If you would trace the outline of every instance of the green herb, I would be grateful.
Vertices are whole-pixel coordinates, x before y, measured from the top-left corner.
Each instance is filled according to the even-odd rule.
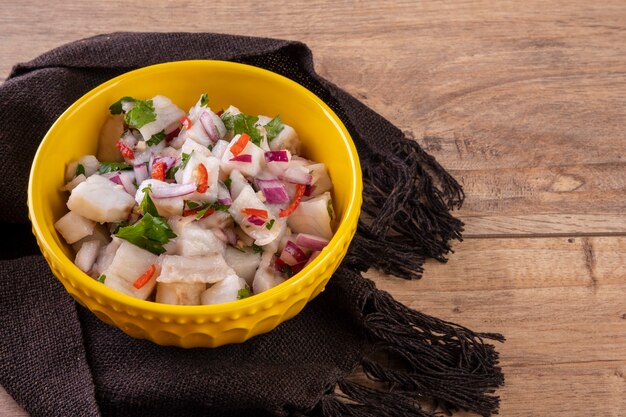
[[[112,224],[114,225],[114,226],[112,230],[112,234],[116,234],[119,230],[121,227],[125,227],[129,225],[130,224],[126,221],[122,221],[122,222]]]
[[[285,128],[281,120],[279,114],[268,123],[264,126],[267,136],[267,140],[270,142]]]
[[[182,160],[180,164],[169,169],[166,174],[166,179],[174,179],[177,171],[185,168],[190,158],[193,153],[193,151],[189,154],[183,153],[182,156]]]
[[[209,207],[217,211],[229,212],[229,206],[222,204],[218,202],[214,202],[216,203],[211,203]]]
[[[162,246],[170,241],[169,240],[177,236],[170,228],[166,221],[162,217],[154,216],[147,212],[138,222],[133,225],[120,228],[121,229],[114,235],[146,250],[158,255],[166,251]]]
[[[234,129],[234,118],[235,116],[230,113],[223,113],[220,117],[225,126],[225,127],[227,131],[233,131]]]
[[[138,129],[142,127],[147,124],[156,120],[156,114],[152,100],[136,100],[133,108],[128,111],[125,115],[124,120],[128,125],[134,128]]]
[[[175,179],[175,175],[178,170],[179,167],[177,166],[173,166],[175,167],[171,167],[166,173],[166,179],[171,179],[169,180]]]
[[[104,274],[103,274],[98,277],[97,281],[101,283],[104,283],[106,279],[106,275]]]
[[[149,146],[155,146],[157,145],[165,139],[166,135],[164,131],[165,130],[162,131],[157,133],[153,135],[152,135],[150,139],[145,142]]]
[[[226,187],[229,188],[230,188],[231,182],[232,184],[232,179],[230,178],[228,178],[223,182]]]
[[[200,102],[201,107],[208,107],[209,101],[208,95],[205,93],[201,95]]]
[[[209,150],[210,151],[214,150],[213,149],[213,144],[208,144],[207,147]]]
[[[136,98],[125,96],[127,97],[123,97],[119,100],[111,105],[109,108],[111,114],[119,114],[123,113],[123,108],[122,106],[123,102],[136,102]]]
[[[180,166],[181,169],[184,169],[188,163],[190,158],[194,151],[193,151],[189,154],[183,153],[182,156],[182,160]]]
[[[260,246],[253,243],[252,246],[251,246],[254,252],[255,253],[259,253],[263,252],[263,248]]]
[[[149,214],[155,216],[159,216],[158,211],[153,201],[150,196],[150,192],[151,186],[148,186],[144,188],[143,187],[142,192],[144,192],[144,196],[142,201],[140,207],[144,215]]]
[[[184,201],[184,202],[190,210],[191,209],[195,209],[201,206],[201,205],[193,201],[185,200]]]
[[[198,211],[197,210],[196,217],[198,219],[202,219],[202,218],[211,207],[207,206],[202,209]]]
[[[84,175],[85,175],[85,169],[83,165],[82,164],[78,164],[75,171],[75,176]]]
[[[133,166],[129,164],[120,162],[102,162],[98,170],[98,174],[103,174],[116,171],[127,170],[132,170]]]
[[[250,297],[252,294],[252,292],[247,288],[243,288],[239,290],[238,289],[237,298],[239,300]]]
[[[284,274],[289,278],[293,276],[294,274],[292,269],[291,266],[290,266],[286,264],[283,264],[279,266],[279,271]]]
[[[259,131],[255,125],[258,121],[258,117],[245,114],[246,113],[240,113],[234,117],[233,126],[234,132],[236,136],[236,134],[247,133],[250,137],[250,141],[256,145],[260,147],[261,141],[261,135]]]
[[[269,230],[271,230],[275,222],[275,219],[271,219],[270,221],[265,224],[265,227]]]

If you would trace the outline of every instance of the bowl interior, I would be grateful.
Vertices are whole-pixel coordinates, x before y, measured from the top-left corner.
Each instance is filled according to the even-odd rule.
[[[29,186],[29,213],[43,250],[55,258],[73,275],[82,275],[85,283],[94,291],[108,293],[112,291],[90,279],[73,265],[71,249],[55,231],[54,222],[67,212],[66,204],[68,194],[59,190],[63,184],[66,164],[86,154],[94,154],[97,148],[98,133],[108,113],[108,106],[123,96],[130,96],[146,99],[158,94],[167,96],[185,111],[194,105],[200,94],[207,93],[210,100],[209,106],[215,111],[232,105],[249,114],[280,115],[283,121],[296,129],[303,143],[303,155],[310,159],[325,162],[333,183],[333,201],[339,226],[334,236],[344,232],[342,225],[348,216],[358,213],[361,189],[359,163],[355,148],[344,126],[334,113],[318,98],[303,87],[279,75],[251,66],[219,61],[182,61],[143,68],[123,75],[101,85],[88,93],[71,106],[54,124],[42,142],[33,163]],[[322,255],[302,272],[284,284],[295,279],[321,261]],[[337,239],[334,238],[324,251],[331,252]],[[135,303],[155,304],[133,299]]]

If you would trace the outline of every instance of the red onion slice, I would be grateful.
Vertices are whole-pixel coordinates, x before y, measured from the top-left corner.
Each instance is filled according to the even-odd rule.
[[[236,157],[230,159],[230,161],[235,162],[240,162],[251,163],[252,161],[252,155],[248,154],[242,154],[235,156]]]
[[[305,253],[300,247],[290,240],[288,240],[279,258],[287,264],[291,266],[308,261],[308,257]]]
[[[279,180],[275,178],[270,179],[266,179],[256,178],[255,180],[258,188],[262,191],[268,203],[278,204],[287,203],[290,201],[285,185]]]
[[[177,158],[169,156],[165,156],[161,157],[155,157],[152,162],[153,164],[161,162],[165,163],[166,167],[166,171],[170,169],[171,167],[175,165],[178,160]]]
[[[247,220],[248,222],[257,226],[262,226],[265,224],[265,220],[262,219],[254,215],[252,215],[247,218]]]
[[[275,151],[269,151],[265,152],[265,158],[266,162],[289,162],[289,156],[287,150],[279,150]]]
[[[306,266],[308,265],[314,260],[318,257],[321,252],[320,251],[316,251],[312,253],[309,258],[305,265]]]
[[[176,129],[171,132],[167,134],[166,135],[165,140],[168,144],[170,142],[178,136],[181,131],[180,127],[177,127]]]
[[[312,176],[310,174],[307,169],[301,166],[294,166],[290,167],[284,172],[283,177],[286,181],[298,184],[302,184],[307,185],[311,184],[312,180]]]
[[[217,142],[220,138],[217,128],[211,116],[207,111],[203,111],[199,118],[200,122],[204,128],[209,138],[213,143]]]
[[[145,180],[149,178],[149,175],[147,167],[145,163],[140,163],[142,164],[135,164],[133,167],[134,174],[135,176],[135,180],[137,184],[140,184]]]
[[[126,192],[133,196],[134,196],[137,190],[137,186],[133,183],[135,179],[135,176],[133,172],[128,171],[124,171],[119,173],[119,179],[121,180],[121,184],[124,188]]]
[[[154,198],[166,198],[177,197],[187,195],[192,193],[196,191],[196,184],[172,184],[172,185],[160,187],[152,187],[150,195]]]
[[[232,203],[232,199],[230,193],[230,192],[224,184],[220,182],[219,184],[218,182],[218,202],[221,204],[227,205],[231,205]]]
[[[299,233],[296,237],[295,242],[299,247],[310,249],[314,251],[321,251],[324,247],[328,245],[329,241],[323,238],[313,235],[303,233]]]

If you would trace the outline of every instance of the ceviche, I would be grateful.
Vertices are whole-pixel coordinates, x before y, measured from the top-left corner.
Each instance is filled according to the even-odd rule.
[[[110,113],[100,133],[97,154],[84,156],[67,165],[65,191],[69,192],[68,212],[55,223],[55,228],[74,250],[76,266],[106,286],[136,298],[177,305],[217,304],[233,301],[266,291],[297,273],[317,256],[332,238],[334,214],[331,193],[332,184],[325,165],[300,156],[300,140],[295,130],[279,118],[245,114],[233,106],[216,113],[210,108],[207,94],[203,94],[187,114],[166,97],[158,95],[150,99],[124,97],[110,106]]]

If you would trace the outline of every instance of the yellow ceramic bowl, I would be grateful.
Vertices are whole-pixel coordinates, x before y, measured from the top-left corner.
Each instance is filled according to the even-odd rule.
[[[151,66],[124,74],[97,87],[75,102],[53,125],[40,145],[31,169],[28,194],[29,214],[39,246],[51,269],[72,296],[102,320],[119,328],[133,337],[148,339],[159,344],[186,347],[211,347],[242,342],[256,335],[270,331],[279,324],[300,312],[306,303],[321,292],[343,258],[356,229],[362,198],[362,180],[357,152],[347,130],[333,111],[315,95],[295,82],[274,73],[251,66],[221,61],[182,61]],[[95,154],[99,129],[107,116],[109,105],[125,95],[148,99],[158,94],[167,96],[183,109],[191,108],[201,93],[209,94],[211,108],[218,109],[233,104],[246,113],[271,115],[280,114],[282,119],[297,130],[303,143],[303,156],[325,163],[334,185],[333,200],[338,220],[335,234],[329,244],[312,263],[290,279],[270,290],[243,300],[219,305],[201,306],[174,306],[139,300],[111,290],[80,271],[74,264],[72,250],[55,231],[53,223],[66,213],[67,193],[59,191],[64,182],[66,164],[86,154]]]

